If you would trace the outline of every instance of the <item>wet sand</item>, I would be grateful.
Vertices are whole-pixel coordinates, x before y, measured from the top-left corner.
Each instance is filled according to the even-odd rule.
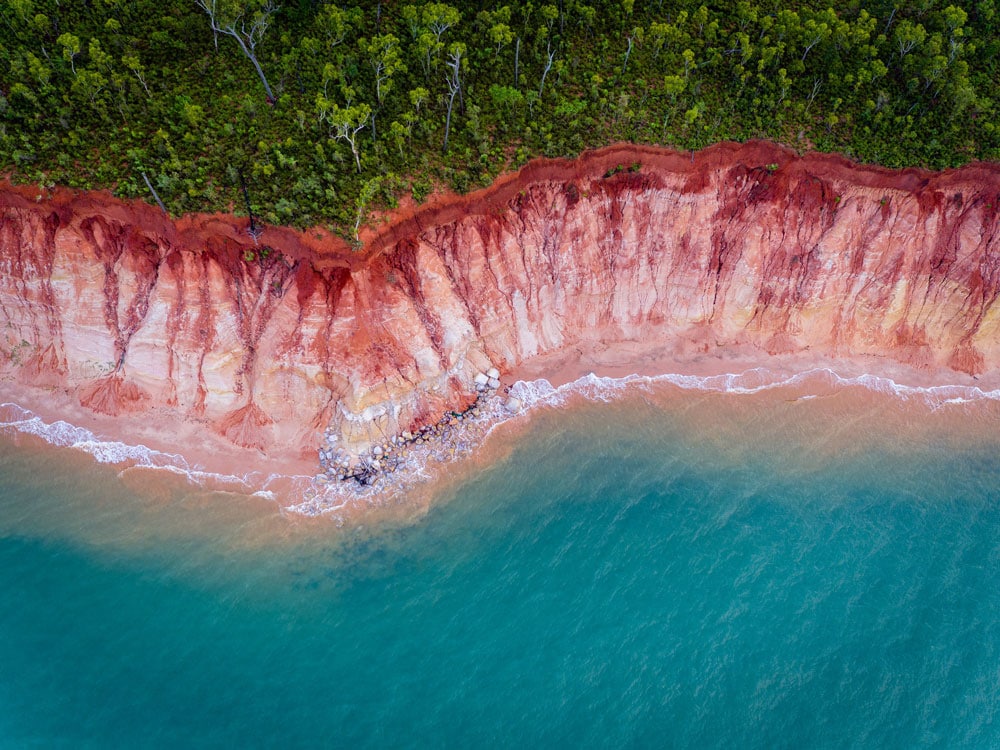
[[[743,373],[758,369],[767,371],[774,380],[784,380],[797,374],[829,368],[847,379],[867,375],[890,379],[898,384],[922,388],[945,386],[977,387],[985,391],[1000,389],[1000,371],[989,372],[977,377],[946,368],[913,367],[888,357],[868,356],[831,356],[805,352],[793,354],[769,354],[751,346],[705,347],[689,340],[657,347],[645,342],[592,342],[534,358],[518,367],[510,376],[511,381],[544,379],[557,388],[592,373],[600,377],[623,378],[631,376],[656,377],[668,374],[686,375],[700,378]]]
[[[175,497],[185,486],[198,485],[203,503],[214,493],[252,496],[283,514],[323,517],[339,525],[381,521],[408,522],[423,515],[461,483],[509,455],[537,418],[538,407],[557,406],[562,413],[576,405],[611,399],[636,408],[641,419],[655,419],[691,413],[705,419],[704,398],[715,404],[710,419],[724,428],[727,419],[744,429],[761,429],[761,414],[775,420],[790,409],[818,421],[809,429],[828,433],[823,443],[831,451],[853,450],[860,440],[856,427],[871,413],[880,413],[886,426],[931,440],[942,431],[962,435],[994,428],[1000,415],[1000,372],[977,378],[953,371],[917,369],[880,357],[830,358],[806,354],[770,356],[755,350],[693,353],[629,342],[570,349],[535,359],[502,378],[503,387],[481,410],[481,415],[446,427],[435,439],[403,449],[400,470],[382,475],[371,488],[351,482],[318,483],[314,478],[320,469],[315,453],[292,449],[266,454],[233,446],[199,422],[180,419],[166,408],[114,418],[84,410],[70,393],[0,383],[0,399],[26,408],[50,425],[60,421],[89,430],[103,446],[95,452],[104,463],[121,464],[120,478],[129,488],[149,496]],[[517,414],[506,410],[507,390],[523,404]],[[151,451],[126,450],[141,444]],[[736,415],[751,414],[746,425]]]

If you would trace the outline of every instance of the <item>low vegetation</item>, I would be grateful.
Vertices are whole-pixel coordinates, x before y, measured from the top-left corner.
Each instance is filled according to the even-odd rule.
[[[347,237],[355,236],[373,208],[391,203],[407,191],[420,201],[439,184],[465,192],[536,156],[567,156],[617,139],[695,149],[725,139],[770,138],[796,147],[834,151],[890,166],[922,165],[936,168],[1000,156],[996,95],[1000,26],[995,0],[955,4],[937,0],[809,2],[754,0],[708,5],[698,0],[566,0],[448,4],[392,2],[332,3],[315,0],[6,0],[0,4],[0,168],[20,182],[110,189],[121,196],[161,201],[170,212],[218,210],[246,212],[242,181],[257,217],[272,223],[332,226]]]

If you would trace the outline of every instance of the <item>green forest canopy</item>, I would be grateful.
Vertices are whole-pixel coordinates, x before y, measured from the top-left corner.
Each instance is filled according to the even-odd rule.
[[[698,0],[574,0],[444,3],[375,2],[333,3],[316,0],[4,0],[0,5],[0,168],[17,181],[110,189],[120,196],[153,200],[144,173],[171,212],[243,209],[239,175],[244,174],[254,212],[269,222],[304,226],[323,223],[354,235],[372,207],[390,203],[405,190],[420,200],[438,183],[465,192],[536,156],[567,156],[616,140],[696,148],[718,141],[769,138],[801,149],[816,148],[890,166],[919,165],[937,168],[1000,156],[996,100],[1000,29],[995,0],[955,4],[942,0],[852,2],[747,0],[708,4]]]

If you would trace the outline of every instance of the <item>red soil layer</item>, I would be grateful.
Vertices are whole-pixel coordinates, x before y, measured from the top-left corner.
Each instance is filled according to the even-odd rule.
[[[472,195],[436,195],[427,205],[389,212],[365,232],[358,252],[325,231],[267,227],[255,245],[246,218],[196,213],[173,220],[152,206],[107,195],[6,185],[0,191],[0,293],[2,376],[7,382],[61,389],[95,412],[116,416],[166,410],[178,422],[203,424],[236,445],[264,452],[312,450],[328,422],[359,446],[469,403],[475,373],[496,364],[504,373],[529,370],[546,356],[569,357],[618,347],[624,369],[656,352],[674,370],[724,352],[886,357],[930,372],[945,368],[977,376],[992,371],[1000,360],[1000,318],[994,306],[1000,289],[1000,166],[979,164],[940,173],[861,166],[837,156],[795,153],[769,143],[720,144],[693,154],[620,143],[571,160],[539,159]]]

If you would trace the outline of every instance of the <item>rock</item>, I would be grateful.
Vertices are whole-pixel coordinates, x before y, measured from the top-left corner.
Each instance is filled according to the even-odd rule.
[[[489,379],[489,375],[482,373],[478,373],[474,378],[474,383],[478,386],[485,386]]]
[[[506,401],[504,405],[507,410],[511,412],[519,412],[522,406],[521,402],[518,398],[514,397],[509,397]]]
[[[500,381],[496,378],[491,378],[488,383],[489,387],[494,390],[498,389],[500,385]]]
[[[373,447],[372,451],[373,455],[377,456],[382,455],[383,451],[382,447],[378,445],[377,445]]]
[[[498,369],[494,367],[489,369],[487,373],[488,378],[494,380],[499,379],[500,373]]]

